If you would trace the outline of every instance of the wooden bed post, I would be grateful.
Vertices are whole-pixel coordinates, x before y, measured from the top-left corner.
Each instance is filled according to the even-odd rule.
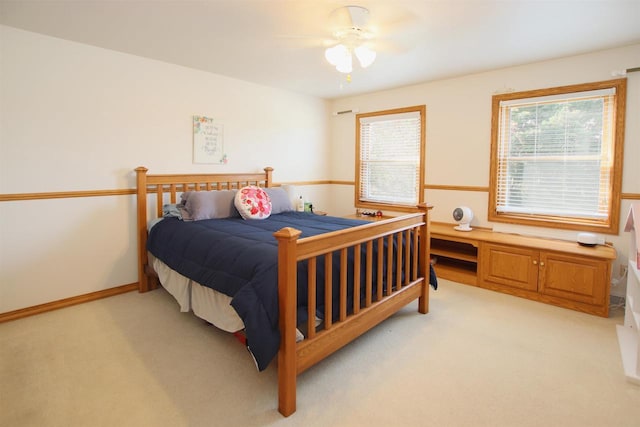
[[[146,292],[149,290],[148,279],[146,275],[145,268],[147,261],[146,243],[147,241],[147,228],[146,224],[147,218],[147,195],[146,174],[148,169],[142,166],[135,169],[136,173],[137,199],[137,219],[138,241],[138,284],[139,292]]]
[[[278,356],[278,380],[279,412],[286,417],[296,411],[296,388],[297,366],[296,341],[296,332],[297,280],[297,263],[296,250],[297,240],[302,232],[290,227],[286,227],[273,234],[278,241],[278,277],[279,323],[281,335]]]
[[[419,298],[419,312],[423,314],[428,313],[429,309],[430,274],[430,219],[429,217],[432,206],[423,203],[417,206],[424,215],[425,224],[420,229],[420,239],[419,254],[421,262],[419,263],[420,267],[419,275],[423,277],[425,282],[422,289],[421,295]]]
[[[265,187],[270,188],[268,187],[272,187],[272,176],[273,168],[271,167],[265,167],[264,170],[266,174]]]

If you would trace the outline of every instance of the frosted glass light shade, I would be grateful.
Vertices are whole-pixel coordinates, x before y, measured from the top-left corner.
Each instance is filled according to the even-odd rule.
[[[335,66],[338,71],[344,73],[348,73],[352,72],[352,57],[350,52],[348,48],[342,44],[337,45],[332,47],[325,50],[325,57],[329,63]]]
[[[329,63],[336,67],[337,71],[344,73],[351,73],[353,69],[353,61],[351,49],[342,44],[338,44],[325,50],[325,57]],[[353,51],[363,69],[371,65],[375,60],[376,56],[376,52],[367,46],[362,45],[355,48]]]
[[[366,46],[362,45],[355,48],[355,54],[362,68],[365,68],[371,65],[375,60],[376,56],[376,52]]]

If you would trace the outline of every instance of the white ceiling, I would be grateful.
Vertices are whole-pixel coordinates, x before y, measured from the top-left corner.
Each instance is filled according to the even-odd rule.
[[[326,98],[335,98],[494,69],[632,44],[640,42],[640,0],[555,0],[432,0],[355,0],[346,2],[333,0],[158,0],[154,1],[136,0],[0,0],[0,24],[220,74],[243,80]],[[337,7],[354,4],[368,8],[377,34],[378,58],[372,66],[364,70],[355,65],[351,83],[324,60],[324,43],[331,38],[330,15]]]

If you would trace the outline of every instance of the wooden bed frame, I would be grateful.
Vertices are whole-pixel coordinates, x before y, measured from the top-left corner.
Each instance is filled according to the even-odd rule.
[[[419,212],[320,235],[300,239],[300,231],[288,226],[273,234],[278,241],[278,289],[281,341],[277,359],[278,367],[279,411],[286,417],[296,411],[296,380],[298,375],[381,322],[414,300],[419,299],[418,312],[425,314],[429,311],[429,263],[430,255],[429,205],[419,205]],[[156,275],[148,264],[147,244],[147,223],[150,219],[162,217],[162,203],[176,203],[177,194],[184,191],[235,189],[248,185],[272,187],[272,168],[268,167],[261,173],[205,174],[176,174],[148,175],[145,167],[137,167],[137,213],[139,292],[145,292],[156,288],[158,284]],[[340,315],[338,321],[332,321],[332,315],[326,315],[320,330],[316,330],[311,321],[306,329],[306,339],[296,343],[297,262],[308,261],[309,312],[315,312],[316,260],[324,256],[326,269],[330,270],[334,252],[340,253]],[[376,292],[372,292],[372,246],[375,241],[380,248],[386,238],[390,243],[395,235],[403,235],[407,253],[411,248],[424,262],[402,256],[399,250],[395,263],[401,265],[395,277],[391,277],[392,245],[388,246],[386,287],[382,287],[382,251],[378,251],[378,284]],[[355,247],[353,264],[354,278],[365,278],[364,296],[355,286],[353,307],[347,307],[347,251]],[[329,299],[325,304],[326,312],[331,313],[331,282],[325,289]],[[149,215],[148,205],[149,199],[155,199],[155,214]],[[364,247],[366,271],[360,271],[361,251]],[[410,234],[419,238],[409,240]]]

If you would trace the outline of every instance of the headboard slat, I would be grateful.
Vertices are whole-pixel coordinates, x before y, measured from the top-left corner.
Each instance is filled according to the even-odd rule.
[[[156,188],[156,210],[157,216],[158,218],[162,217],[163,199],[163,191],[164,189],[162,185],[157,185]]]

